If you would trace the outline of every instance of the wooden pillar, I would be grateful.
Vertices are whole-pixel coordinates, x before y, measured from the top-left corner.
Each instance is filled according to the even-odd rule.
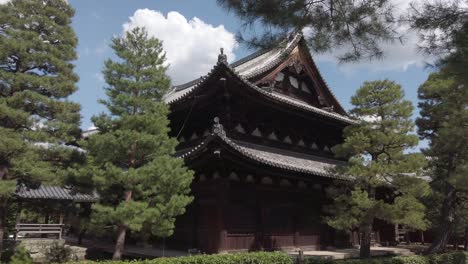
[[[298,207],[300,208],[294,207],[293,228],[293,244],[296,248],[300,247],[299,241],[300,237],[298,236],[300,236],[298,224],[298,219],[300,218],[300,214],[302,207],[303,206]],[[295,199],[294,203],[297,204],[302,204]]]
[[[294,247],[298,248],[302,245],[299,244],[299,240],[300,234],[298,230],[294,230],[294,239],[293,237],[294,243]]]
[[[468,251],[468,226],[465,226],[464,241],[464,251]]]
[[[21,209],[22,203],[20,202],[18,202],[17,206],[18,206],[17,208],[15,226],[14,240],[17,240],[18,232],[18,228],[20,223],[21,217]]]
[[[360,238],[361,232],[360,234],[359,230],[354,230],[353,233],[353,246],[360,245],[361,240]]]
[[[59,224],[62,225],[63,225],[64,214],[62,213],[60,213],[59,218]],[[60,227],[59,239],[61,239],[62,238],[63,226]]]
[[[255,218],[256,216],[255,223],[255,230],[254,249],[257,250],[261,248],[262,244],[264,223],[263,220],[263,213],[262,202],[260,198],[261,196],[259,191],[257,187],[254,187],[255,199],[255,209],[256,213]]]
[[[395,238],[394,239],[397,245],[398,243],[399,245],[400,240],[399,242],[399,229],[398,224],[395,224],[394,227],[394,234]]]
[[[266,242],[267,236],[266,215],[267,207],[264,200],[264,193],[262,193],[261,188],[256,188],[257,197],[258,201],[259,219],[258,218],[259,225],[257,230],[258,236],[258,249],[264,250],[263,249],[267,247],[266,246],[267,240]]]
[[[228,205],[228,185],[227,174],[224,174],[219,180],[220,187],[217,196],[218,198],[216,202],[217,204],[217,225],[218,239],[217,252],[223,252],[229,249],[227,243],[227,235],[225,214],[225,209]]]
[[[49,211],[47,210],[44,216],[44,222],[45,224],[49,224],[50,216]]]
[[[408,229],[406,229],[405,234],[405,238],[406,242],[408,245],[411,244],[410,233]]]
[[[198,231],[199,213],[198,194],[194,192],[193,188],[192,191],[194,199],[192,206],[192,220],[190,224],[190,235],[189,248],[191,249],[195,249],[195,248],[199,249],[198,240]]]

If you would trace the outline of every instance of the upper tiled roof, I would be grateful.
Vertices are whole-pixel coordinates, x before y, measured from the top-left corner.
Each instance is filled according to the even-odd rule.
[[[350,117],[333,112],[330,112],[313,106],[307,103],[290,97],[286,95],[274,92],[270,92],[257,86],[249,81],[248,79],[238,74],[232,67],[221,62],[218,62],[216,66],[212,69],[208,75],[201,78],[199,82],[194,85],[178,91],[174,90],[168,94],[165,98],[166,103],[170,104],[182,99],[186,96],[192,93],[197,89],[203,86],[204,81],[208,80],[214,70],[218,67],[223,66],[248,87],[267,97],[272,99],[298,108],[304,110],[308,111],[337,120],[341,121],[348,124],[352,124],[356,123],[356,120],[350,118]]]
[[[357,122],[346,115],[335,112],[327,111],[283,94],[267,91],[250,82],[249,79],[270,70],[282,62],[293,49],[300,43],[303,38],[302,34],[295,34],[286,44],[280,47],[269,50],[263,50],[255,53],[229,65],[223,62],[218,62],[207,75],[182,85],[176,86],[166,95],[164,99],[166,103],[171,104],[180,100],[191,94],[198,88],[203,86],[204,83],[219,66],[224,66],[249,87],[272,99],[297,107],[304,110],[313,112],[317,114],[351,124]],[[334,97],[333,93],[330,90],[330,94]]]
[[[24,189],[17,192],[16,195],[21,198],[26,199],[37,199],[60,200],[67,200],[77,202],[97,202],[98,198],[97,194],[93,193],[94,194],[87,194],[75,193],[68,189],[56,186],[45,186],[43,185],[36,189]]]
[[[345,177],[331,173],[329,169],[339,164],[343,164],[341,161],[290,151],[239,141],[233,140],[227,137],[226,134],[221,125],[217,125],[212,134],[196,146],[179,152],[179,156],[183,158],[187,158],[195,155],[203,151],[214,138],[218,138],[232,149],[247,158],[273,167],[298,172],[326,177],[341,179],[348,179]]]

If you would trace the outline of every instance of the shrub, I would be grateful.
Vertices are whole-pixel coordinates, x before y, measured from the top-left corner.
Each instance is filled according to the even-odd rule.
[[[398,257],[394,257],[389,260],[391,261],[387,263],[389,264],[429,264],[428,258],[424,256],[406,256],[404,257],[400,256]]]
[[[272,253],[264,252],[259,252],[257,253],[249,253],[231,254],[209,255],[198,255],[189,257],[173,258],[169,258],[157,259],[153,264],[210,264],[214,263],[218,264],[286,264],[293,264],[293,259],[288,255],[284,253],[276,252]]]
[[[429,261],[427,262],[430,264],[443,264],[447,263],[454,264],[468,264],[468,253],[464,252],[450,252],[452,253],[438,254],[431,255],[427,257]]]
[[[29,253],[28,252],[24,247],[21,246],[17,248],[14,254],[11,258],[9,263],[12,264],[31,264],[32,262],[32,258],[31,258]]]
[[[63,244],[57,243],[59,242],[54,242],[51,246],[47,248],[45,252],[45,256],[46,260],[50,263],[64,263],[71,260],[72,254],[71,249]]]
[[[363,259],[359,259],[337,260],[336,261],[315,259],[310,258],[306,260],[306,264],[468,264],[468,253],[460,252],[450,252],[452,253],[438,254],[427,256],[407,256],[389,257],[383,258]]]
[[[104,262],[99,262],[99,264],[292,264],[294,263],[293,259],[288,254],[280,252],[257,252],[253,253],[222,254],[212,255],[200,255],[184,257],[170,258],[160,258],[151,260],[133,261],[122,261],[114,262],[110,261]],[[81,264],[92,264],[97,262],[87,261],[79,262]]]

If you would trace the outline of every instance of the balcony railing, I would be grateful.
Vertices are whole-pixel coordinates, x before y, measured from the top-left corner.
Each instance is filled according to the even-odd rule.
[[[25,238],[34,237],[34,235],[43,235],[47,237],[49,236],[47,235],[57,235],[58,239],[61,239],[62,236],[63,224],[17,224],[16,227],[16,232],[15,239],[21,239]]]

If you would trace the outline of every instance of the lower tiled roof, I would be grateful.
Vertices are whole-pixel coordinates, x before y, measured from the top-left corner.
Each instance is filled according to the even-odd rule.
[[[99,199],[96,193],[89,194],[75,193],[69,189],[56,186],[45,186],[43,185],[36,189],[22,189],[15,194],[20,198],[27,199],[37,199],[60,200],[67,200],[77,202],[95,202]]]
[[[312,155],[270,147],[234,140],[227,137],[226,134],[221,125],[217,125],[209,136],[199,144],[196,146],[179,152],[179,156],[183,158],[187,158],[203,151],[209,144],[209,142],[216,138],[220,139],[232,149],[249,159],[274,167],[287,170],[309,174],[332,178],[349,180],[349,178],[341,175],[334,174],[330,169],[344,163],[338,160],[329,159]]]
[[[313,174],[321,176],[337,178],[338,176],[332,174],[329,170],[337,165],[342,164],[340,161],[318,157],[311,155],[274,148],[267,147],[259,145],[236,141],[237,142],[233,142],[242,153],[247,156],[261,162],[272,166],[295,171]]]

